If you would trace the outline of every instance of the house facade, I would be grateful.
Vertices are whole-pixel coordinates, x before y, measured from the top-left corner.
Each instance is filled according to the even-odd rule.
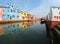
[[[31,20],[31,15],[29,14],[27,14],[28,20]]]
[[[9,7],[4,6],[0,6],[0,20],[20,20],[18,14],[18,10],[12,5],[7,6]]]
[[[27,12],[21,11],[19,13],[19,19],[22,20],[28,20],[27,16]]]

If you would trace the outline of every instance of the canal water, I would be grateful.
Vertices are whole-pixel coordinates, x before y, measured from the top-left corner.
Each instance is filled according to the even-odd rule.
[[[32,22],[24,22],[16,23],[4,24],[0,24],[0,44],[50,44],[49,40],[47,36],[45,24],[40,24],[40,22],[36,22],[34,21]]]

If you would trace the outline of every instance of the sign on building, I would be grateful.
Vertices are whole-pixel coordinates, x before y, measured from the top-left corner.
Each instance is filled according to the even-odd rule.
[[[51,18],[50,16],[51,20],[52,21],[60,21],[60,8],[58,7],[51,7]]]

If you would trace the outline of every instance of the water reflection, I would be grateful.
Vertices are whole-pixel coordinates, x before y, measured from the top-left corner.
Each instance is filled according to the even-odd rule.
[[[4,28],[0,26],[0,36],[4,35]]]
[[[50,38],[49,36],[50,40],[50,43],[53,44],[60,44],[60,37],[54,30],[53,28],[51,31],[50,29]]]
[[[19,25],[20,30],[21,29],[25,29],[29,27],[30,25],[30,23],[28,22],[21,22]]]
[[[48,38],[46,37],[46,32],[47,32],[47,34],[52,35],[52,32],[50,30],[49,33],[46,31],[45,24],[41,25],[40,22],[36,23],[36,21],[33,22],[32,20],[31,22],[20,22],[21,23],[5,24],[5,25],[0,25],[0,29],[2,30],[0,31],[0,42],[1,42],[1,44],[50,44],[51,42],[50,41],[52,41],[53,36],[51,37],[50,35]],[[50,34],[49,33],[50,33]],[[49,39],[50,38],[50,39]],[[50,40],[50,41],[49,41]]]
[[[20,32],[22,30],[26,29],[30,26],[35,24],[36,22],[37,21],[33,21],[29,22],[23,22],[10,24],[7,24],[3,25],[5,24],[0,25],[0,36],[8,34],[15,34],[16,32]]]

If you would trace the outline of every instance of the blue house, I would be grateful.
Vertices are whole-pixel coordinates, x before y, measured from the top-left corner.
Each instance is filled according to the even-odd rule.
[[[20,20],[19,17],[18,13],[18,9],[17,9],[12,5],[7,6],[9,7],[2,6],[2,20]]]

